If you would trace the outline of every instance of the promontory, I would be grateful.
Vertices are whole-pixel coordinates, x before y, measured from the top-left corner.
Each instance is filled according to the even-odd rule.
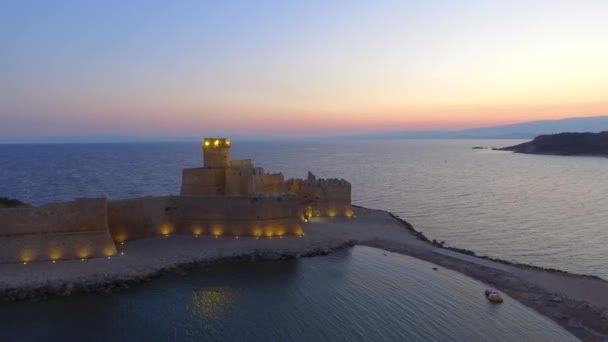
[[[497,150],[510,151],[518,153],[556,155],[577,155],[600,156],[608,156],[608,131],[604,131],[599,133],[570,133],[570,132],[547,135],[542,135],[538,136],[531,141],[517,145],[497,149]]]

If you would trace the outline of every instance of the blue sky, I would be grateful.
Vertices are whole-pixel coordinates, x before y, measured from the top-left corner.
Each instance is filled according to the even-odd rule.
[[[606,95],[608,88],[608,43],[608,1],[192,1],[4,1],[0,4],[0,71],[3,80],[0,86],[0,137],[18,137],[77,135],[181,135],[253,133],[257,134],[294,135],[328,134],[384,130],[453,129],[530,120],[608,114]]]

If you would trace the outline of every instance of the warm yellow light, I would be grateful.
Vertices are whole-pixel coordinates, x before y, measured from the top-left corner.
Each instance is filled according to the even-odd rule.
[[[331,218],[332,218],[336,217],[337,213],[338,212],[334,209],[329,209],[327,212],[328,216]]]
[[[205,146],[209,146],[210,144],[211,143],[207,140],[205,140],[204,145]]]
[[[220,141],[219,140],[215,140],[214,142],[214,146],[218,147],[220,145]]]
[[[203,230],[202,227],[198,226],[197,226],[192,229],[192,230],[194,234],[194,235],[198,235],[202,234]]]
[[[353,217],[353,213],[352,209],[347,209],[345,212],[345,216],[349,218],[352,218]]]
[[[127,240],[127,234],[125,232],[121,232],[117,234],[116,233],[115,240],[116,241],[122,244],[123,243]]]
[[[27,262],[23,262],[24,265],[27,265]]]
[[[62,255],[62,253],[61,249],[57,248],[52,248],[49,254],[49,258],[54,261],[60,259]]]
[[[169,224],[164,224],[161,226],[160,233],[166,236],[170,234],[172,231],[173,230],[171,225]]]
[[[104,255],[108,256],[109,257],[113,255],[117,252],[114,246],[112,245],[107,245],[103,250]]]
[[[28,249],[20,251],[20,258],[24,263],[24,264],[33,260],[34,260],[35,256],[35,251],[33,250]]]
[[[77,253],[80,258],[86,258],[90,256],[91,254],[91,250],[87,247],[85,247],[78,250]]]
[[[218,236],[223,234],[223,226],[219,224],[214,224],[211,229],[211,233],[217,237]]]
[[[228,140],[226,140],[225,143],[226,146],[229,147],[231,146],[231,142]]]

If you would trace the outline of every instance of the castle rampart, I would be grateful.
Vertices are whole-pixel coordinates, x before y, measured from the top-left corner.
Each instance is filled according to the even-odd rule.
[[[345,180],[339,179],[317,179],[309,176],[309,179],[291,179],[286,182],[287,191],[297,194],[298,204],[308,209],[304,211],[308,217],[314,216],[341,217],[339,216],[350,217],[353,215],[351,203],[351,184]]]
[[[251,196],[179,196],[147,197],[124,200],[109,201],[108,206],[108,218],[110,230],[114,240],[120,242],[129,240],[161,235],[186,234],[190,235],[269,236],[298,235],[303,233],[300,219],[302,215],[298,208],[296,195],[284,193],[278,196],[261,195]]]
[[[255,167],[250,159],[230,160],[230,140],[223,138],[206,138],[203,142],[204,167],[183,169],[180,196],[145,197],[121,200],[82,199],[69,202],[50,204],[40,207],[6,208],[0,209],[0,245],[5,246],[0,252],[0,262],[22,262],[97,257],[110,257],[116,253],[114,241],[119,242],[162,235],[185,234],[191,235],[238,236],[268,237],[303,234],[302,221],[314,216],[336,217],[341,216],[351,217],[351,184],[345,180],[329,179],[317,179],[310,172],[307,180],[293,179],[285,182],[282,173],[266,174],[263,168]]]
[[[0,263],[13,262],[25,262],[67,259],[80,259],[94,257],[111,256],[116,254],[116,248],[110,236],[107,223],[107,208],[106,199],[79,199],[75,201],[49,204],[39,207],[17,208],[0,208],[0,247]]]

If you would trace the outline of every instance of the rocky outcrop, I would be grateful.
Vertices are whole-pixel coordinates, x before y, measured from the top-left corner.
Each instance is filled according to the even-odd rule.
[[[497,149],[497,150],[510,151],[518,153],[555,155],[579,155],[602,156],[608,156],[608,131],[604,131],[599,133],[563,133],[548,135],[542,135],[537,137],[532,141],[512,146]]]
[[[31,207],[31,205],[16,199],[5,197],[0,197],[0,208],[24,208]]]

